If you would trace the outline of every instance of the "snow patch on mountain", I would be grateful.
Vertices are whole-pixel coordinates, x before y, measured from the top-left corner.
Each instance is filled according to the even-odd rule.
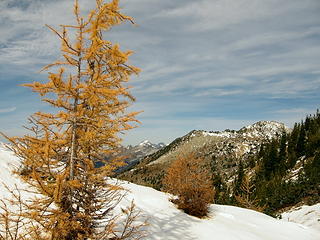
[[[253,124],[242,128],[237,132],[241,133],[243,136],[252,137],[267,137],[270,141],[270,139],[274,138],[275,135],[279,134],[279,130],[285,132],[290,132],[290,129],[283,124],[275,121],[260,121],[258,122]]]
[[[221,132],[217,131],[214,132],[210,131],[201,131],[204,137],[205,136],[217,137],[228,138],[244,137],[255,138],[266,138],[271,139],[277,135],[282,132],[290,132],[290,128],[286,127],[283,123],[281,123],[274,121],[260,121],[258,122],[244,127],[237,131],[233,130],[226,130]],[[195,136],[197,131],[193,131],[195,132],[190,136]]]
[[[204,131],[201,133],[205,136],[218,137],[225,137],[229,138],[237,136],[236,135],[236,133],[226,131],[220,132],[210,132]]]

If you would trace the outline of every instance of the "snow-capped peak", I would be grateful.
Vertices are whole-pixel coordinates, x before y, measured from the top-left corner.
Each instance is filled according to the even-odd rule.
[[[289,129],[282,123],[280,123],[276,121],[259,121],[251,125],[249,125],[241,129],[246,129],[259,128],[274,129],[276,130],[280,128],[280,129],[284,128],[282,129]]]
[[[145,140],[140,143],[139,142],[139,146],[152,146],[153,145],[149,140]]]
[[[166,144],[162,142],[156,145],[160,148],[162,148],[166,146]]]
[[[275,121],[260,121],[250,125],[249,125],[240,129],[239,132],[243,134],[244,136],[253,137],[261,137],[263,136],[269,138],[267,139],[271,139],[276,136],[282,133],[283,132],[287,132],[287,133],[291,130],[283,124]]]

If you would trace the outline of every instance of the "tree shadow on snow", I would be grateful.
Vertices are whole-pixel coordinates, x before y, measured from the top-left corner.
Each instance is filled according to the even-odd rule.
[[[180,239],[189,240],[194,240],[198,238],[194,235],[191,230],[191,226],[198,222],[202,221],[194,217],[188,215],[181,211],[177,211],[172,213],[159,212],[152,216],[149,216],[147,231],[148,233],[147,239],[154,240],[164,240],[162,239],[171,240],[182,240]]]

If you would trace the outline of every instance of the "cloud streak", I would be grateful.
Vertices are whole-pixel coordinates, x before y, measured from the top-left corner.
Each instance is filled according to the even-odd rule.
[[[0,108],[0,113],[8,113],[16,111],[16,107],[13,107],[9,108]]]

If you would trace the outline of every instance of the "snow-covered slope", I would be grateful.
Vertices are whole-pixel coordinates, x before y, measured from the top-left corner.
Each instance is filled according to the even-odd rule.
[[[130,191],[120,204],[124,207],[129,205],[133,198],[137,206],[148,220],[149,226],[145,229],[148,233],[147,240],[178,240],[182,239],[187,240],[209,240],[213,239],[226,240],[316,240],[320,239],[320,230],[319,232],[309,227],[300,224],[278,220],[263,214],[257,212],[236,207],[219,205],[211,205],[210,210],[210,216],[205,219],[199,219],[188,215],[177,209],[168,199],[168,195],[150,188],[141,186],[126,182],[122,186]],[[0,166],[1,172],[0,177],[0,181],[4,182],[11,187],[15,184],[21,186],[21,182],[14,176],[10,172],[11,167],[19,165],[19,161],[11,152],[0,146]],[[0,185],[0,197],[8,196],[4,187]]]
[[[19,167],[19,159],[16,157],[14,155],[11,151],[7,150],[7,149],[3,143],[0,143],[0,198],[3,198],[9,196],[8,192],[4,190],[4,184],[8,186],[11,189],[15,188],[15,185],[22,187],[23,185],[22,181],[18,178],[14,177],[11,172]]]
[[[190,216],[175,208],[173,204],[168,201],[168,195],[150,188],[137,185],[130,183],[125,183],[124,186],[132,192],[127,197],[125,201],[127,205],[133,197],[137,205],[149,219],[149,228],[148,226],[149,235],[146,239],[155,240],[161,240],[165,239],[172,240],[178,239],[191,240],[210,240],[214,239],[223,240],[316,240],[320,239],[320,233],[313,229],[303,225],[295,223],[282,221],[273,218],[264,214],[249,210],[231,206],[219,205],[211,205],[210,210],[210,216],[205,219],[200,219]]]
[[[281,219],[284,221],[288,221],[297,223],[302,224],[306,226],[311,227],[319,231],[320,233],[320,203],[310,206],[305,205],[295,208],[281,214]]]

